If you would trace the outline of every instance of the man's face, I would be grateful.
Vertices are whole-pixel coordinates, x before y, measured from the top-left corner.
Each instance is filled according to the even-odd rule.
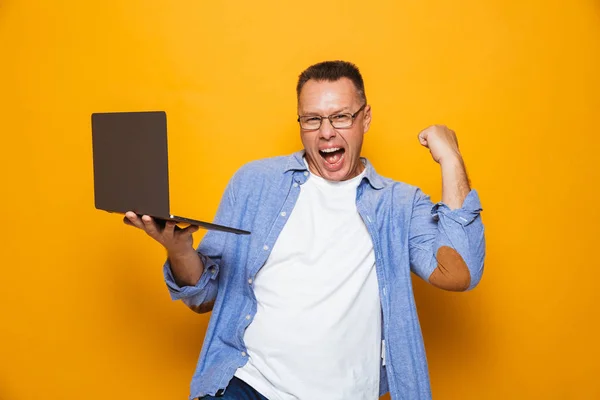
[[[316,130],[306,130],[301,128],[301,139],[305,149],[307,162],[312,173],[325,179],[333,181],[343,181],[354,177],[361,173],[364,167],[360,160],[360,156],[364,134],[368,131],[371,119],[371,113],[370,106],[367,106],[357,114],[350,128],[335,129],[327,118],[323,118],[320,128]],[[308,80],[301,90],[298,102],[298,115],[303,116],[326,116],[343,113],[353,114],[357,112],[363,104],[353,83],[346,77],[333,82]]]

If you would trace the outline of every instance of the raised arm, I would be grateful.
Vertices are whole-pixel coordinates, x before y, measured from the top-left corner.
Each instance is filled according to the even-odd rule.
[[[442,178],[442,201],[452,209],[460,208],[471,189],[462,157],[459,151],[457,138],[455,132],[444,126],[435,125],[421,131],[418,136],[420,144],[429,149],[433,159],[441,166]]]
[[[411,223],[410,243],[411,249],[411,266],[416,273],[434,286],[450,291],[463,291],[475,286],[481,278],[485,253],[485,240],[480,216],[481,206],[476,192],[471,190],[463,160],[459,151],[457,138],[453,131],[444,126],[434,125],[420,132],[418,137],[421,144],[430,150],[433,160],[440,164],[442,175],[442,202],[434,205],[430,202],[429,198],[419,191],[416,195],[413,204],[413,217]]]

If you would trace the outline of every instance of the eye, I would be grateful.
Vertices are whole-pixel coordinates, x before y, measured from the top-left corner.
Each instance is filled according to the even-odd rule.
[[[348,114],[336,114],[338,115],[334,115],[331,117],[333,121],[340,122],[342,122],[347,121],[351,119],[351,116]]]
[[[312,123],[319,122],[321,118],[316,116],[314,117],[305,117],[304,121],[310,123]]]

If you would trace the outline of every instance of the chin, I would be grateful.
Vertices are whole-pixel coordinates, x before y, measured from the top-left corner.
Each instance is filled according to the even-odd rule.
[[[326,179],[332,181],[342,181],[348,178],[346,173],[338,172],[334,172],[336,173],[326,173],[328,174],[323,177]]]
[[[351,178],[350,174],[348,173],[350,172],[347,168],[343,168],[337,171],[330,171],[323,167],[322,167],[320,172],[322,178],[332,181],[341,181],[346,180]]]

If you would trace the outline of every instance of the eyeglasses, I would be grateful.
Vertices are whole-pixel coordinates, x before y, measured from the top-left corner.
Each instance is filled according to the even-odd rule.
[[[328,119],[333,127],[337,129],[345,129],[350,128],[353,124],[354,120],[359,113],[365,108],[366,104],[365,102],[354,114],[348,113],[344,113],[336,114],[328,116],[299,116],[298,120],[300,127],[304,130],[316,130],[320,129],[323,119]]]

